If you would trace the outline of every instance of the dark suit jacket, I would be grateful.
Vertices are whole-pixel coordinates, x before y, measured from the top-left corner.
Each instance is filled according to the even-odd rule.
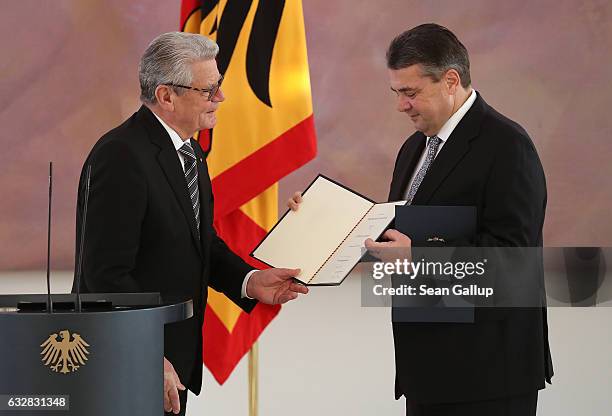
[[[528,393],[544,388],[544,380],[551,381],[552,365],[548,344],[545,308],[520,309],[516,308],[503,312],[477,309],[474,324],[433,323],[393,323],[396,365],[396,399],[402,395],[421,403],[448,403],[464,401],[476,401]],[[509,246],[526,247],[541,246],[546,202],[546,189],[544,173],[534,145],[523,128],[494,110],[478,95],[476,101],[457,126],[431,166],[413,200],[413,205],[464,205],[477,207],[477,234],[471,244],[484,247]],[[395,165],[389,196],[390,201],[403,199],[408,182],[425,147],[426,137],[418,131],[408,138],[399,152]]]
[[[169,135],[149,109],[142,105],[139,111],[118,127],[105,134],[95,145],[84,164],[80,179],[77,206],[77,248],[79,244],[85,193],[87,166],[92,165],[91,182],[87,218],[82,283],[82,292],[160,292],[163,297],[180,297],[194,299],[194,318],[178,323],[167,325],[165,332],[165,355],[175,368],[182,382],[196,394],[200,392],[202,375],[202,325],[208,285],[223,293],[247,311],[254,307],[254,302],[241,299],[241,287],[245,276],[252,268],[230,251],[213,229],[213,197],[205,158],[199,145],[194,146],[197,162],[201,208],[200,216],[201,220],[199,237],[182,167]]]

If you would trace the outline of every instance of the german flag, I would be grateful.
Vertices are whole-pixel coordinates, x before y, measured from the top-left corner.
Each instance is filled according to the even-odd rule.
[[[277,221],[278,205],[278,181],[316,156],[316,144],[304,25],[301,0],[183,0],[181,6],[181,30],[204,35],[218,42],[220,50],[217,60],[219,70],[225,77],[222,89],[227,99],[217,111],[217,126],[211,131],[200,133],[200,143],[208,155],[207,159],[215,198],[214,224],[217,232],[233,251],[255,267],[266,268],[248,255]],[[205,314],[203,358],[205,364],[219,383],[223,384],[240,360],[279,311],[281,307],[260,304],[248,315],[222,294],[210,289]]]

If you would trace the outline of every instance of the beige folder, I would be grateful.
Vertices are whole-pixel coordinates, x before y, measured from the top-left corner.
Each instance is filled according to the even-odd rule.
[[[364,241],[368,238],[377,239],[395,218],[395,205],[405,205],[406,201],[379,204],[320,174],[307,188],[302,195],[303,201],[296,212],[288,210],[251,254],[255,258],[273,267],[300,268],[301,272],[297,279],[307,285],[339,285],[356,265],[365,252]]]

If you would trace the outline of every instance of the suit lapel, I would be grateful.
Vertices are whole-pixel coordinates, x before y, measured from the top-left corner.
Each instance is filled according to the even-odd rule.
[[[486,104],[482,98],[478,95],[475,102],[456,127],[436,157],[424,178],[417,192],[414,197],[412,204],[417,205],[425,205],[430,201],[434,193],[456,166],[470,150],[470,143],[479,133],[482,120],[486,110]]]
[[[145,121],[145,124],[152,142],[160,148],[157,159],[188,223],[192,237],[200,255],[202,254],[202,249],[195,220],[195,217],[191,203],[183,170],[176,151],[168,134],[148,108],[142,106],[139,112]]]
[[[401,154],[397,163],[397,171],[394,175],[388,201],[395,201],[403,199],[410,178],[425,147],[425,137],[421,132],[419,135],[415,137],[406,144],[407,148]]]

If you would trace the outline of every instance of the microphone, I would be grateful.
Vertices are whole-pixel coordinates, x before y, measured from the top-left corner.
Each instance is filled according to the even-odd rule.
[[[83,213],[83,217],[81,227],[80,243],[76,277],[76,311],[81,312],[80,284],[82,272],[83,255],[84,247],[87,213],[88,202],[90,190],[91,169],[91,165],[88,165],[87,170],[86,185],[86,189]]]
[[[49,162],[49,207],[47,215],[47,313],[53,313],[53,303],[51,300],[51,233],[51,197],[53,190],[53,162]]]

